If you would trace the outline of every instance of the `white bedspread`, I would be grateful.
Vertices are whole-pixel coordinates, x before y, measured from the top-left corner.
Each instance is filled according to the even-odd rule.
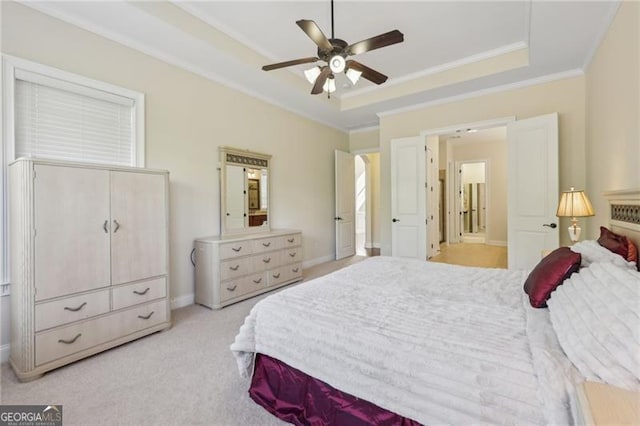
[[[251,376],[256,351],[271,356],[341,390],[424,424],[565,424],[571,422],[567,391],[574,371],[559,348],[546,314],[524,305],[522,285],[526,277],[526,272],[494,269],[461,267],[406,259],[375,257],[326,276],[275,294],[259,302],[250,313],[231,347],[237,359],[241,375]]]

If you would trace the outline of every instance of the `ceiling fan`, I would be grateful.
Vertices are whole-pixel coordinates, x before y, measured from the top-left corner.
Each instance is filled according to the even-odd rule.
[[[307,63],[314,63],[321,60],[328,64],[305,71],[306,78],[314,85],[310,94],[319,94],[326,90],[329,94],[335,90],[334,74],[344,71],[353,84],[357,83],[358,78],[362,77],[378,85],[383,83],[387,80],[387,76],[354,60],[346,58],[373,50],[399,43],[404,41],[404,36],[400,31],[395,30],[351,44],[334,36],[334,23],[333,0],[331,0],[331,39],[327,38],[314,21],[301,19],[295,22],[318,47],[317,56],[297,59],[263,66],[262,70],[267,71]]]

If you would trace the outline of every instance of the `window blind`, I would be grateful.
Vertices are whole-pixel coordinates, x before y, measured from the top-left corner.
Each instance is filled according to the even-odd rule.
[[[15,89],[15,158],[30,156],[44,158],[133,166],[135,162],[133,100],[108,94],[78,86],[78,90],[73,90],[73,85],[65,82],[56,86],[42,83],[51,79],[37,81],[16,78]]]

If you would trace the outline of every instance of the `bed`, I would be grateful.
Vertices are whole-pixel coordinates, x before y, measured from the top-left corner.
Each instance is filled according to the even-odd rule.
[[[408,259],[375,257],[268,297],[254,306],[231,347],[242,376],[251,380],[250,397],[280,419],[295,424],[380,424],[398,425],[433,424],[571,424],[577,419],[575,386],[586,379],[605,382],[633,390],[640,390],[640,319],[637,312],[640,305],[640,274],[636,265],[591,241],[574,246],[579,254],[580,272],[565,276],[548,301],[549,309],[533,309],[531,296],[523,293],[523,286],[534,272],[454,266]],[[640,241],[640,223],[634,223],[638,218],[639,192],[610,192],[612,210],[625,212],[609,221],[610,230],[625,235],[636,244]]]

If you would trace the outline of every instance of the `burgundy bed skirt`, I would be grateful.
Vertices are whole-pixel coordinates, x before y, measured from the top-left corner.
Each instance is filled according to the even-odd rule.
[[[368,425],[391,425],[416,426],[421,424],[379,407],[369,402],[340,391],[321,381],[309,376],[302,372],[278,360],[262,354],[256,354],[255,368],[249,393],[252,399],[271,413],[282,420],[297,425],[343,425],[347,426]]]

